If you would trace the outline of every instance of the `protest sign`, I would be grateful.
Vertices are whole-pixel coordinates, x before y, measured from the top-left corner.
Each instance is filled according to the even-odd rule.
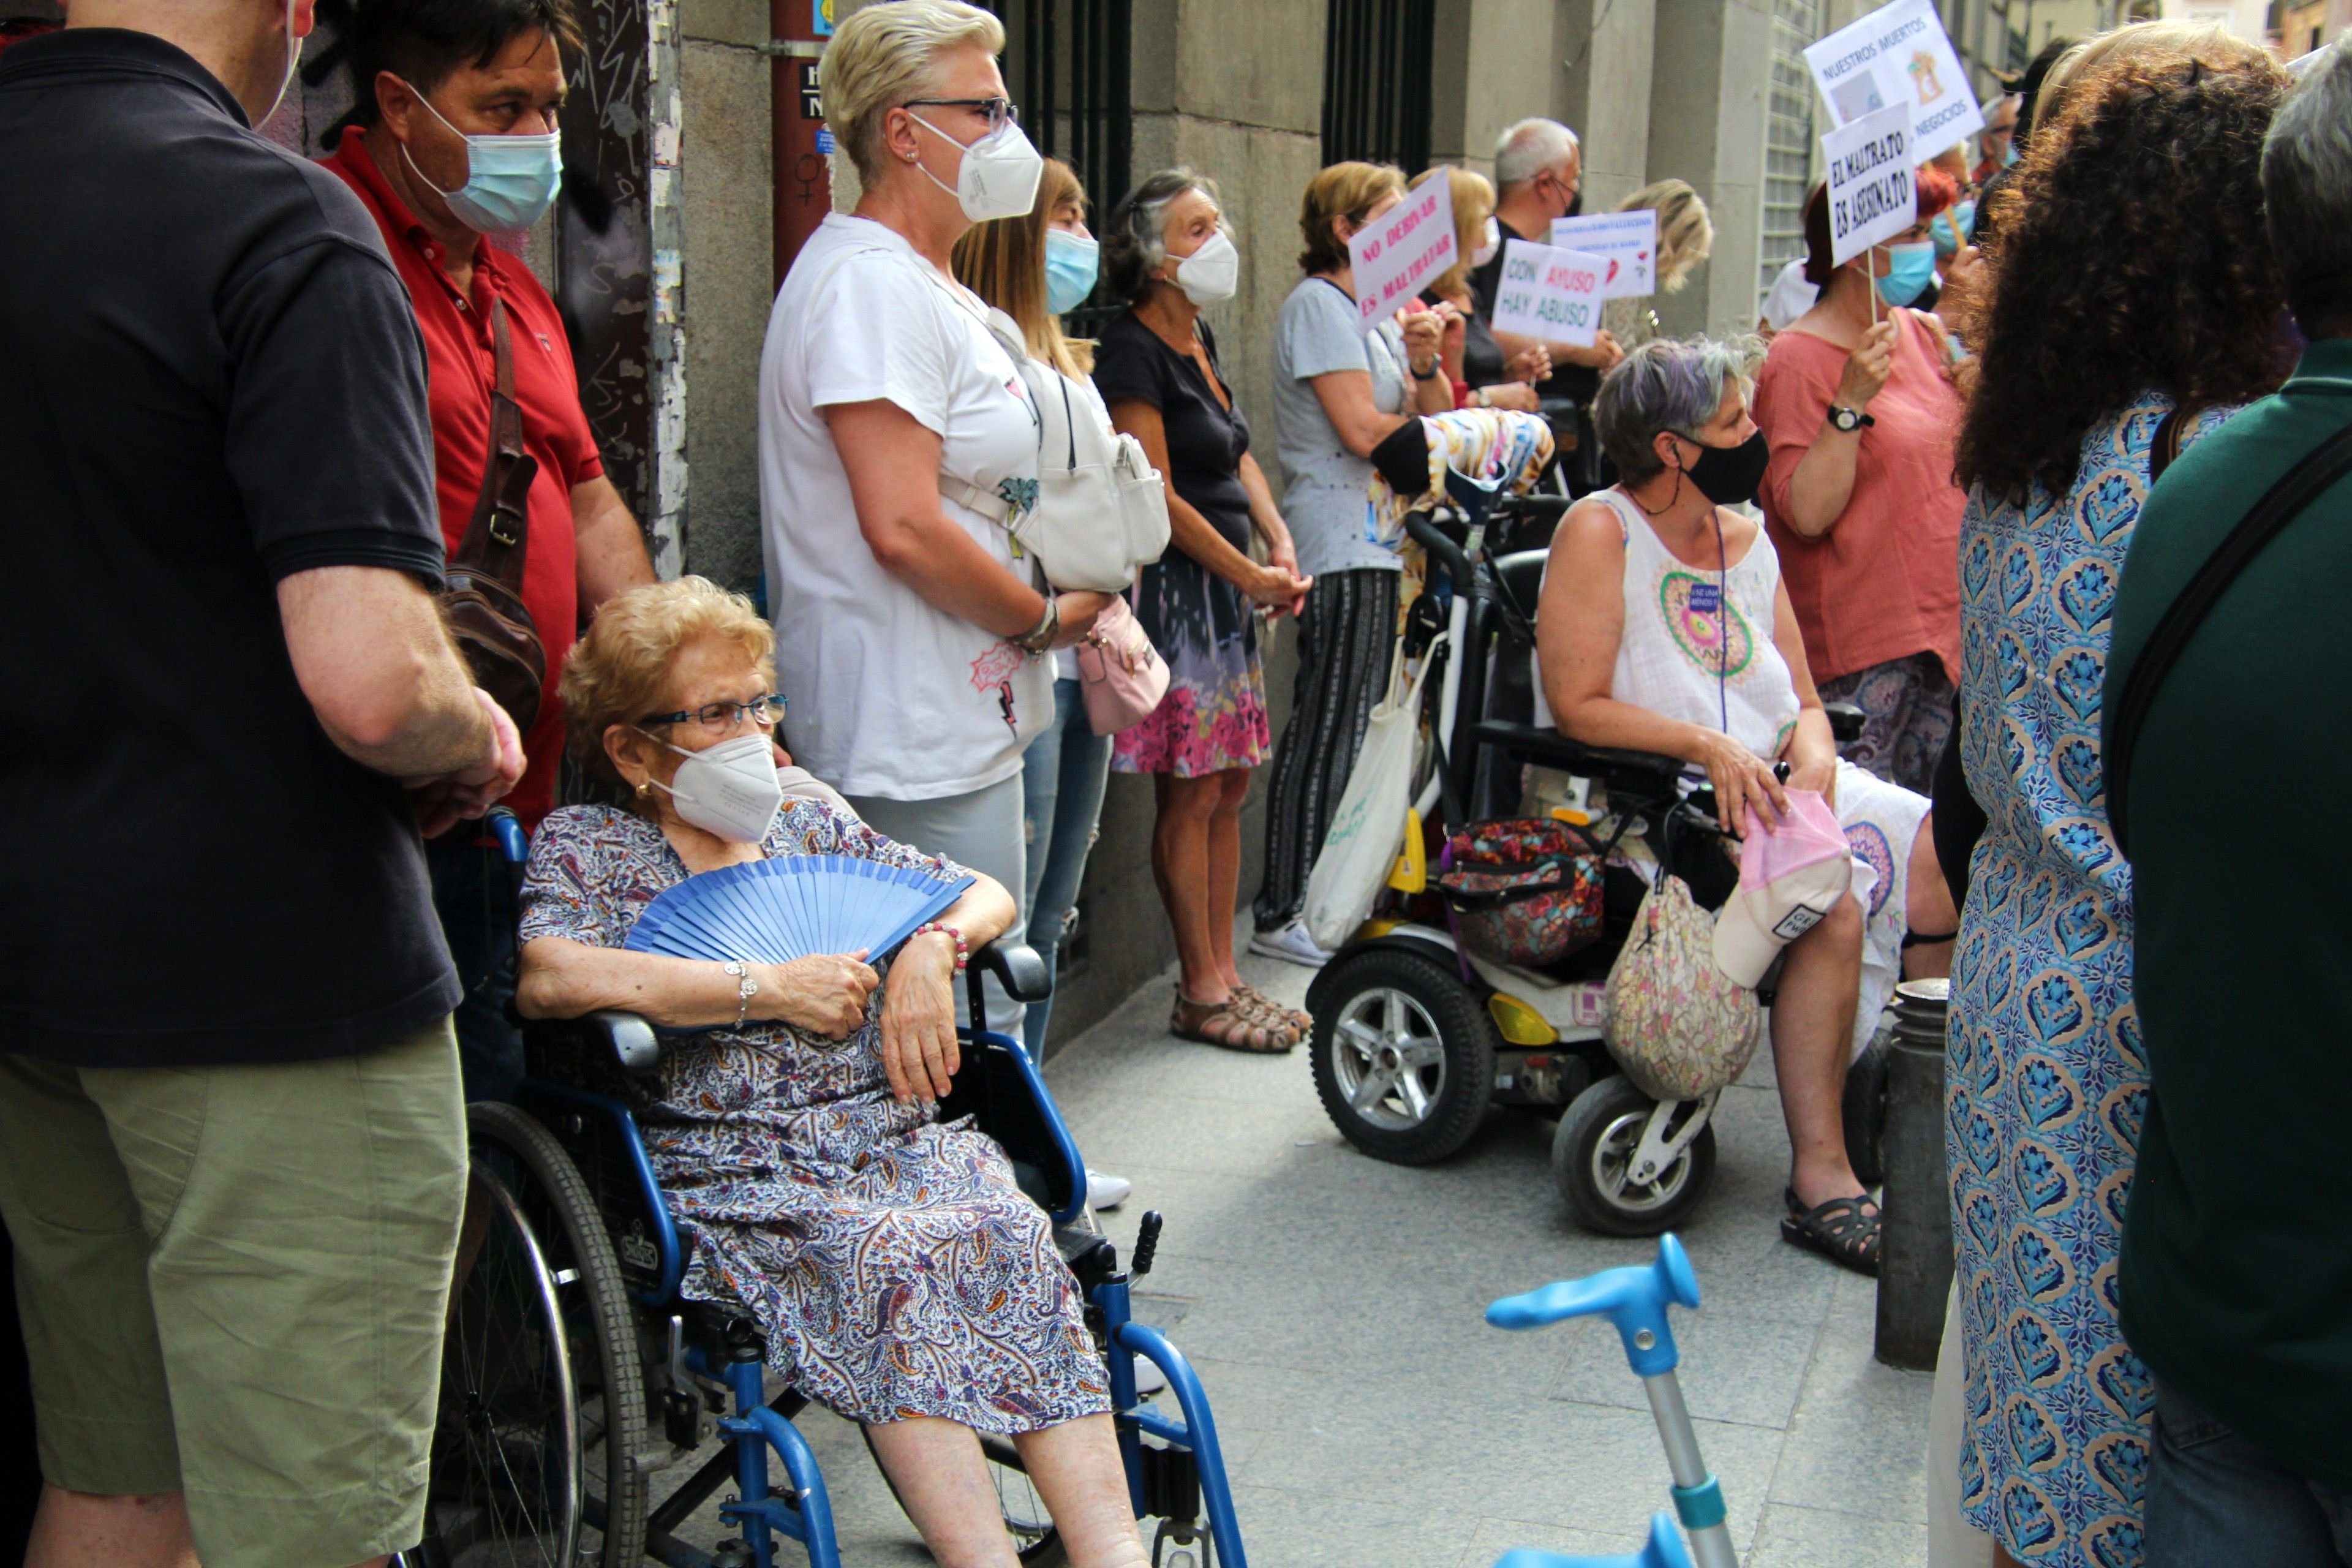
[[[1349,241],[1359,313],[1358,331],[1367,334],[1402,308],[1413,302],[1419,291],[1457,260],[1449,180],[1439,178],[1426,181],[1421,189],[1360,230]]]
[[[1554,219],[1549,237],[1551,247],[1601,257],[1609,263],[1601,286],[1602,299],[1645,296],[1654,292],[1657,239],[1657,216],[1654,208]]]
[[[1895,0],[1807,47],[1802,53],[1838,127],[1848,127],[1864,117],[1899,104],[1910,110],[1910,158],[1916,164],[1962,142],[1985,124],[1969,81],[1930,0]]]
[[[1822,137],[1827,174],[1827,202],[1833,264],[1842,265],[1853,257],[1908,229],[1917,221],[1914,161],[1907,149],[1909,108],[1898,103]]]
[[[1592,254],[1545,246],[1514,238],[1506,243],[1490,328],[1547,342],[1590,347],[1596,340],[1603,295],[1601,286],[1608,268],[1608,258]]]

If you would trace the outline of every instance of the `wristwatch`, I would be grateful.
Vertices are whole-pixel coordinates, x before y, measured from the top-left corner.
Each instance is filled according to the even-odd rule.
[[[1408,361],[1408,369],[1415,380],[1423,381],[1434,380],[1440,375],[1442,368],[1442,361],[1433,358],[1427,372],[1423,371]]]
[[[1867,413],[1856,408],[1832,404],[1828,408],[1828,421],[1832,426],[1842,433],[1851,433],[1864,426],[1874,425],[1874,419]]]

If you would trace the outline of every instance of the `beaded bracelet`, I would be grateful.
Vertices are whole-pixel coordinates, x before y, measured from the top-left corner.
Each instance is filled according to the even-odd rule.
[[[954,943],[954,973],[961,974],[966,970],[969,959],[969,948],[964,935],[955,928],[938,921],[929,921],[919,926],[909,938],[935,931],[949,935]]]

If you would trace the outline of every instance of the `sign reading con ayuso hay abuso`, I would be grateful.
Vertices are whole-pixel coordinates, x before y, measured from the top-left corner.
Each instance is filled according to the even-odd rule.
[[[1838,127],[1846,127],[1896,104],[1908,108],[1912,160],[1921,163],[1963,142],[1985,124],[1969,79],[1930,0],[1895,0],[1804,49],[1804,58]]]
[[[1591,215],[1553,220],[1549,237],[1551,247],[1604,258],[1608,264],[1601,286],[1602,299],[1647,296],[1654,292],[1658,220],[1654,208]]]
[[[1906,106],[1897,104],[1824,134],[1822,139],[1827,174],[1826,195],[1833,264],[1842,265],[1853,257],[1910,228],[1916,221],[1916,204]]]
[[[1380,218],[1362,228],[1349,242],[1359,314],[1358,331],[1367,334],[1415,300],[1420,291],[1454,263],[1457,258],[1448,180],[1432,179]]]
[[[1506,243],[1491,328],[1548,342],[1589,347],[1595,342],[1603,298],[1601,286],[1609,268],[1606,257],[1542,245],[1514,238]]]

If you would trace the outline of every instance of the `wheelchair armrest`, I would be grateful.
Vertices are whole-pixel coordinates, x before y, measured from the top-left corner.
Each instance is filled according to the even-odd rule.
[[[1829,721],[1834,741],[1842,745],[1860,739],[1867,718],[1863,710],[1854,704],[1844,702],[1824,702],[1822,706]]]
[[[662,1052],[656,1032],[646,1019],[635,1014],[614,1010],[601,1010],[576,1020],[576,1025],[593,1050],[613,1059],[628,1075],[638,1078],[651,1077],[658,1072]]]
[[[1656,798],[1669,798],[1684,764],[1677,759],[1661,754],[1586,745],[1550,729],[1498,721],[1482,721],[1472,727],[1472,740],[1517,752],[1541,764],[1601,782],[1610,791]]]
[[[1051,994],[1052,982],[1041,955],[1027,943],[999,941],[987,943],[969,956],[969,969],[995,976],[1013,1001],[1027,1004],[1044,1001]]]

